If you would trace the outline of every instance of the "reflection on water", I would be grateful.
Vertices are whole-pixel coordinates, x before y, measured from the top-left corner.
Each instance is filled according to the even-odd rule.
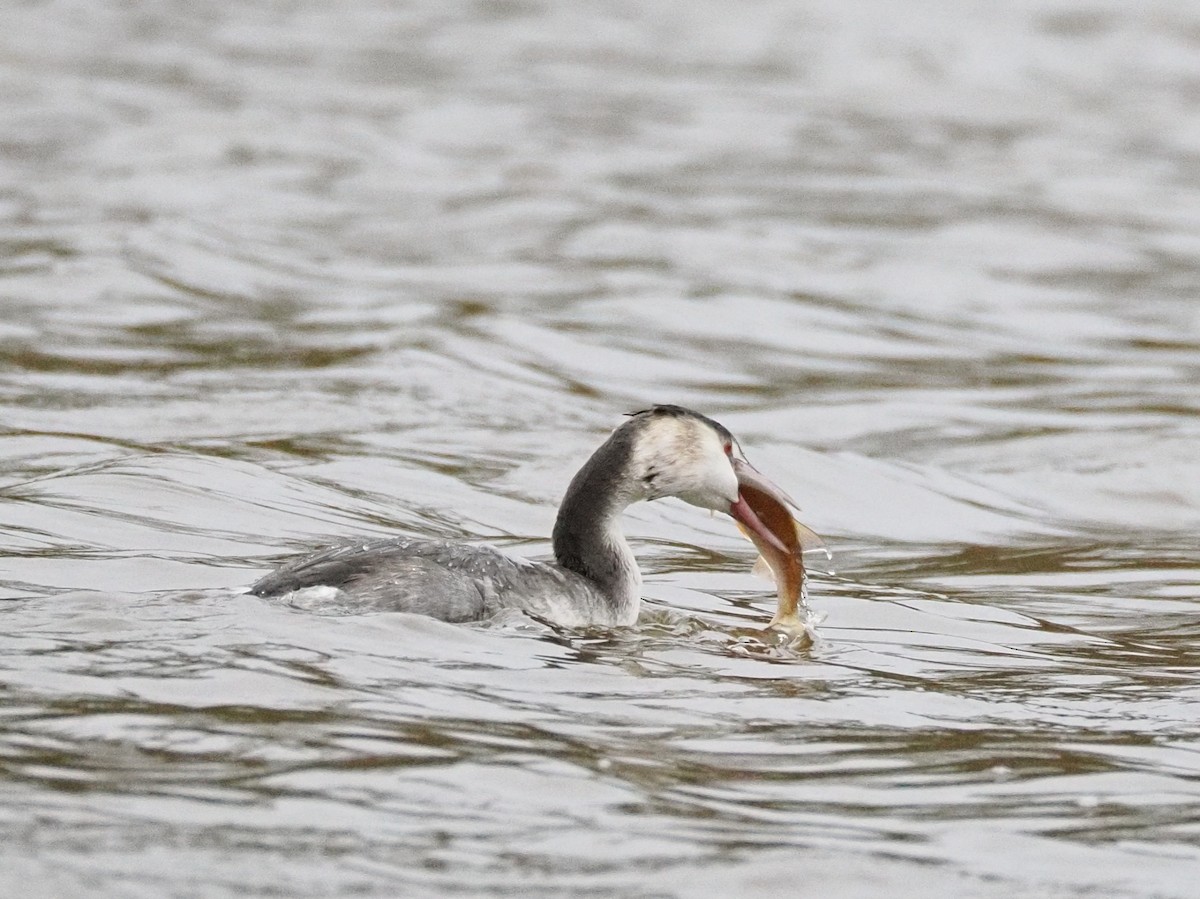
[[[1197,384],[1200,380],[1200,193],[1192,110],[1200,19],[1185,6],[1037,3],[1018,9],[767,3],[743,10],[705,2],[669,12],[608,4],[414,5],[76,5],[54,1],[14,10],[2,36],[7,131],[0,143],[0,694],[0,892],[25,894],[736,895],[768,890],[833,895],[1189,896],[1200,851],[1200,578]],[[625,410],[663,401],[694,405],[735,430],[755,464],[788,489],[835,551],[837,572],[812,578],[813,641],[783,644],[760,633],[775,607],[771,588],[748,575],[754,552],[726,522],[671,502],[632,508],[626,525],[646,573],[646,608],[636,629],[558,633],[517,615],[466,627],[397,615],[318,615],[241,594],[277,557],[342,536],[400,532],[492,542],[521,555],[545,555],[556,501],[573,471]]]

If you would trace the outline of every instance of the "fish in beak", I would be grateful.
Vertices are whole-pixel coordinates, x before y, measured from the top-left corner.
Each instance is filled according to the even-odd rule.
[[[781,489],[742,459],[734,458],[732,462],[739,486],[738,500],[731,507],[730,513],[742,531],[755,545],[776,583],[778,602],[777,611],[769,626],[791,630],[803,628],[804,624],[799,615],[804,593],[805,577],[803,555],[804,549],[825,548],[817,534],[795,520],[788,506],[796,508],[796,503]]]

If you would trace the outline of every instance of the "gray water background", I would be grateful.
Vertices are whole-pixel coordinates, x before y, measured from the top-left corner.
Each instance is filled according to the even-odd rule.
[[[1200,113],[1200,7],[1182,2],[543,3],[59,2],[6,5],[0,44],[0,895],[18,896],[937,896],[1190,897],[1200,894]],[[836,572],[812,579],[817,643],[789,650],[758,639],[774,603],[731,523],[674,502],[632,508],[625,521],[646,576],[644,614],[630,631],[559,633],[518,618],[460,627],[398,615],[326,616],[241,595],[277,559],[342,536],[409,533],[492,542],[524,556],[545,556],[556,503],[573,471],[625,412],[653,402],[691,404],[732,428],[756,464],[790,491],[835,552]]]

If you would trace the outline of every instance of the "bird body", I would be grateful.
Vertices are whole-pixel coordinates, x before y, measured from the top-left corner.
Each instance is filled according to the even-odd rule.
[[[310,596],[361,611],[404,611],[454,622],[484,619],[505,608],[517,609],[566,627],[630,625],[637,617],[637,602],[612,602],[598,592],[593,582],[560,565],[510,556],[491,546],[407,537],[397,537],[337,544],[284,566],[255,583],[250,592],[260,596],[280,596],[311,590]]]
[[[554,563],[513,558],[491,547],[411,537],[400,537],[340,544],[288,563],[255,583],[249,592],[266,598],[316,592],[335,597],[339,604],[365,611],[391,610],[418,613],[449,621],[481,620],[503,609],[517,609],[561,626],[621,626],[635,623],[640,605],[641,576],[635,557],[620,528],[620,516],[631,503],[674,496],[696,506],[731,514],[765,552],[791,552],[755,513],[740,489],[740,481],[753,472],[752,497],[773,496],[771,507],[788,499],[746,463],[729,431],[715,421],[679,406],[657,406],[631,415],[590,457],[572,480],[561,503],[553,532]]]

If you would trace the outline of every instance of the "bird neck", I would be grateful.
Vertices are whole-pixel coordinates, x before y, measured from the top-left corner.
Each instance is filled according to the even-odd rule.
[[[634,618],[640,599],[641,578],[636,560],[620,528],[620,515],[629,504],[641,498],[628,473],[631,450],[628,434],[618,430],[593,455],[573,479],[560,506],[553,534],[553,548],[557,563],[594,583],[617,618]]]

